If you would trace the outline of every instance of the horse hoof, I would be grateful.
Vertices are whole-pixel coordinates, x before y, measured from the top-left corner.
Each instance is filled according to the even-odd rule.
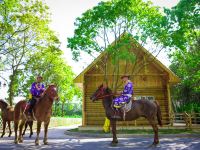
[[[23,140],[21,139],[17,141],[20,143],[23,143]]]
[[[39,145],[39,140],[36,140],[35,143],[35,145]]]
[[[111,142],[111,146],[116,146],[118,144],[118,140],[113,141]]]
[[[14,143],[17,144],[18,144],[18,140],[15,140]]]
[[[158,145],[159,143],[159,141],[154,141],[152,145]]]
[[[160,142],[156,143],[158,142],[154,142],[148,147],[156,147],[159,143]]]
[[[112,142],[111,141],[110,146],[114,147],[117,146],[117,143]]]
[[[48,144],[47,140],[45,143],[44,141],[44,145],[48,145]]]
[[[112,143],[117,144],[118,142],[118,140],[113,140]]]

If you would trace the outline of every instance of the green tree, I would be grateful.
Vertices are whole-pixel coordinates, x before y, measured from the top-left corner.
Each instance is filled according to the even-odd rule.
[[[45,85],[48,86],[48,84],[53,83],[57,85],[59,98],[62,105],[61,111],[63,116],[64,103],[65,105],[66,101],[71,101],[74,97],[75,96],[81,97],[81,93],[79,89],[75,87],[73,82],[74,74],[72,71],[71,67],[67,65],[67,64],[62,56],[62,51],[58,48],[56,48],[52,46],[51,46],[47,48],[42,47],[43,51],[39,51],[33,55],[32,56],[29,60],[27,64],[25,65],[25,69],[18,76],[18,81],[17,85],[19,85],[19,91],[16,91],[16,94],[24,93],[23,94],[22,96],[24,96],[28,97],[31,84],[35,81],[35,77],[39,74],[43,76],[44,82]]]
[[[11,106],[15,91],[18,89],[17,76],[20,72],[24,70],[24,66],[32,55],[38,51],[41,51],[40,47],[51,45],[56,45],[57,39],[52,38],[54,33],[48,28],[49,20],[48,7],[43,3],[39,0],[9,0],[5,0],[0,4],[1,18],[1,40],[0,47],[1,63],[5,64],[3,71],[9,71],[10,75],[9,90],[8,89],[9,95],[8,100]]]
[[[186,110],[191,111],[195,109],[198,103],[198,108],[200,108],[200,50],[200,2],[197,0],[193,0],[189,1],[185,0],[181,0],[176,6],[171,9],[165,9],[166,14],[168,22],[167,26],[169,34],[168,45],[173,49],[170,53],[172,63],[170,67],[181,79],[181,83],[173,88],[173,95],[174,99],[178,100],[181,105],[184,109],[178,109],[182,111]]]
[[[101,68],[105,76],[105,80],[107,81],[107,66],[108,58],[111,57],[113,61],[114,70],[113,71],[113,83],[112,87],[115,91],[118,87],[119,61],[122,60],[126,61],[126,64],[131,63],[135,63],[138,58],[134,54],[130,53],[130,39],[133,38],[139,42],[143,46],[147,45],[147,43],[151,43],[151,45],[154,45],[155,49],[151,49],[154,54],[156,55],[164,48],[165,40],[167,33],[164,28],[166,24],[166,18],[162,16],[160,12],[158,7],[153,7],[150,2],[144,2],[141,0],[113,0],[106,2],[101,2],[96,6],[82,14],[82,16],[77,18],[75,22],[76,28],[74,32],[74,36],[68,39],[68,46],[71,50],[75,60],[79,59],[81,53],[84,52],[94,57],[94,54],[98,54],[106,50],[105,57],[102,61]],[[131,74],[135,73],[136,74],[139,69],[135,68],[142,66],[135,66],[131,70],[126,69],[125,73]],[[111,44],[112,41],[116,41],[115,42]],[[145,63],[142,64],[144,68]]]
[[[193,45],[197,40],[199,36],[200,32],[199,33],[200,23],[200,4],[199,0],[189,0],[191,1],[185,0],[180,0],[180,1],[176,6],[171,9],[166,9],[165,7],[164,11],[166,15],[168,35],[169,39],[167,41],[168,45],[174,49],[175,47],[177,51],[184,51],[188,49],[189,47],[189,45]]]

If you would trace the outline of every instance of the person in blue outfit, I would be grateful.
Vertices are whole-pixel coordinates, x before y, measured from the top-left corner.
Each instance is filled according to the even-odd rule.
[[[30,101],[30,105],[29,112],[28,110],[29,116],[32,112],[32,110],[38,98],[40,98],[43,94],[45,90],[45,88],[44,84],[41,83],[43,78],[41,77],[43,76],[38,75],[36,79],[36,82],[32,83],[31,90],[30,88],[30,92],[32,96],[32,97]]]
[[[133,94],[133,83],[129,80],[129,76],[127,75],[123,75],[121,78],[125,84],[124,87],[124,89],[121,93],[120,91],[120,96],[116,97],[113,101],[114,105],[115,108],[119,108],[124,104],[129,102]]]

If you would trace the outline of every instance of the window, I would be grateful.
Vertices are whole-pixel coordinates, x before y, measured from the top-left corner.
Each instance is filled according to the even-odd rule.
[[[147,100],[154,101],[155,99],[155,97],[153,96],[136,96],[135,95],[134,100]]]

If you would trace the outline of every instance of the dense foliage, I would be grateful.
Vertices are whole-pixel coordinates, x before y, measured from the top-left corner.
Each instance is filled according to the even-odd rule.
[[[162,13],[158,7],[153,7],[150,2],[145,2],[141,0],[112,0],[105,2],[101,2],[96,6],[82,14],[82,16],[77,18],[75,22],[76,28],[74,32],[74,36],[68,39],[68,46],[72,51],[75,61],[80,58],[82,53],[86,53],[92,55],[99,53],[106,50],[113,60],[114,69],[113,73],[114,81],[114,89],[117,87],[118,77],[119,60],[123,60],[133,63],[138,60],[134,55],[130,54],[127,46],[121,51],[118,50],[130,41],[126,36],[132,37],[143,46],[148,45],[152,45],[149,52],[156,52],[152,47],[156,48],[158,53],[165,47],[171,59],[172,64],[170,67],[181,79],[181,83],[172,88],[172,94],[176,111],[182,111],[184,110],[195,111],[199,110],[200,96],[200,51],[199,47],[200,29],[200,0],[182,0],[174,7],[170,9],[164,8]],[[107,68],[106,64],[108,56],[102,62],[101,70],[103,70],[106,77]],[[133,72],[128,71],[127,74],[136,74],[136,68],[133,68]],[[126,33],[125,39],[122,33]]]
[[[144,2],[141,0],[110,0],[112,1],[101,2],[96,6],[89,10],[83,13],[82,16],[77,18],[75,22],[75,27],[74,36],[68,39],[68,46],[71,50],[75,60],[79,59],[82,53],[86,53],[95,57],[104,50],[109,53],[105,53],[105,57],[102,61],[101,67],[104,74],[105,81],[107,81],[107,69],[108,57],[111,57],[113,61],[113,83],[111,88],[116,89],[118,85],[119,64],[120,60],[124,60],[126,64],[130,63],[134,63],[138,60],[137,56],[130,52],[130,48],[126,46],[131,44],[129,44],[131,39],[136,39],[140,44],[144,46],[150,43],[154,45],[154,49],[150,50],[156,55],[162,50],[164,45],[167,32],[164,27],[166,24],[166,19],[162,15],[158,8],[151,5],[151,2]],[[126,69],[125,74],[137,74],[135,71],[140,69]],[[135,67],[145,66],[145,63]],[[121,50],[124,46],[125,48]]]
[[[82,116],[82,103],[81,101],[77,99],[76,101],[71,102],[69,101],[65,103],[55,103],[53,107],[53,114],[52,114],[53,116],[66,117],[81,118]]]
[[[172,91],[173,91],[173,99],[178,101],[174,101],[175,108],[179,111],[189,111],[200,112],[200,54],[200,2],[197,0],[188,1],[186,0],[181,0],[177,5],[170,10],[166,9],[166,13],[168,18],[169,30],[170,37],[168,41],[171,46],[176,49],[170,53],[172,63],[170,67],[181,79],[181,83],[174,87]]]
[[[3,0],[0,4],[0,58],[1,56],[0,62],[1,66],[0,67],[5,74],[9,76],[8,82],[9,86],[9,95],[8,100],[11,105],[13,104],[13,97],[21,95],[22,96],[28,97],[29,91],[31,84],[35,81],[38,74],[42,75],[44,79],[45,86],[48,86],[48,84],[53,83],[57,85],[60,99],[60,102],[63,103],[70,100],[76,95],[81,96],[80,91],[74,86],[73,81],[74,75],[71,68],[64,59],[62,50],[60,48],[60,42],[53,31],[49,28],[50,18],[48,8],[46,4],[41,0]]]

